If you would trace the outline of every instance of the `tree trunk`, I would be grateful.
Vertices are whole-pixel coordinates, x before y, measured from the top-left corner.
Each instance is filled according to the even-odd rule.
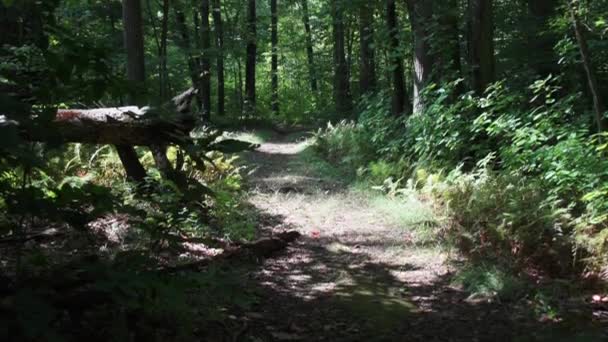
[[[359,28],[360,48],[360,79],[359,81],[361,94],[366,94],[375,91],[376,87],[375,55],[374,38],[374,29],[373,24],[374,8],[367,2],[365,1],[360,4]]]
[[[468,48],[469,66],[471,70],[471,82],[472,88],[477,95],[482,95],[485,91],[488,85],[495,81],[494,35],[493,12],[493,0],[468,0]]]
[[[354,52],[355,35],[356,31],[353,27],[352,22],[352,16],[346,16],[344,28],[345,32],[346,44],[346,64],[348,73],[347,78],[350,81],[352,78],[352,67],[353,63],[352,63]],[[349,82],[349,87],[351,90],[351,97],[352,95],[352,89]]]
[[[411,113],[411,109],[408,103],[408,99],[404,76],[404,70],[400,54],[398,20],[395,0],[387,0],[386,5],[386,12],[387,28],[390,36],[389,41],[391,51],[389,51],[389,56],[392,72],[392,80],[393,86],[392,93],[392,114],[397,115],[407,114]]]
[[[127,78],[132,81],[138,83],[138,86],[142,88],[145,81],[144,41],[142,16],[140,0],[123,0],[124,43],[127,54]],[[132,103],[141,103],[143,99],[141,93],[141,88],[131,91]]]
[[[216,37],[217,59],[217,100],[217,114],[221,116],[225,115],[225,78],[224,55],[224,36],[222,15],[221,8],[221,0],[213,0],[213,18]]]
[[[544,78],[551,74],[556,74],[560,70],[553,49],[559,38],[552,32],[548,22],[558,5],[558,0],[528,0],[528,10],[530,18],[530,27],[528,30],[528,59],[532,70],[540,77]]]
[[[128,180],[134,182],[139,183],[143,183],[147,174],[145,169],[139,160],[136,150],[130,145],[115,145],[116,150],[118,155],[125,170],[126,175]]]
[[[238,101],[239,105],[239,111],[242,116],[245,112],[245,106],[244,93],[243,89],[244,87],[241,58],[237,56],[236,60],[237,66],[238,82],[237,86],[239,95]]]
[[[303,22],[305,30],[306,36],[306,49],[308,62],[310,83],[311,91],[315,94],[318,90],[317,79],[316,74],[316,70],[314,62],[314,55],[313,42],[312,31],[310,23],[310,17],[308,5],[308,0],[302,0],[303,18]]]
[[[200,88],[202,103],[202,118],[204,122],[209,122],[211,118],[211,67],[210,58],[211,48],[210,25],[209,19],[210,11],[210,5],[209,0],[201,0],[201,40],[202,48],[201,65]]]
[[[91,109],[91,110],[76,109],[58,110],[54,120],[48,124],[44,130],[27,124],[23,125],[16,122],[4,122],[0,121],[0,125],[12,125],[17,127],[20,133],[26,140],[44,142],[67,143],[73,142],[93,144],[109,144],[125,146],[163,146],[169,143],[179,144],[189,137],[189,133],[194,127],[195,121],[190,112],[190,104],[196,95],[197,89],[192,88],[173,99],[171,103],[157,108],[146,107],[142,108],[135,106]],[[131,164],[131,160],[127,160],[125,168],[142,171],[141,164]],[[118,150],[128,156],[137,156],[132,148],[128,150]],[[145,178],[145,170],[139,175]],[[168,162],[162,159],[161,164]]]
[[[257,45],[257,31],[256,4],[256,0],[249,0],[248,3],[247,30],[248,28],[247,47],[247,53],[245,82],[246,104],[245,104],[247,115],[254,115],[256,110],[256,67]]]
[[[177,4],[174,8],[175,10],[176,24],[179,35],[178,45],[185,51],[187,59],[191,81],[192,83],[192,87],[197,87],[199,82],[198,79],[198,74],[197,63],[194,58],[191,51],[191,46],[190,37],[187,26],[186,21],[186,17],[182,9],[177,7]],[[200,107],[201,105],[199,102],[198,104]]]
[[[279,87],[278,64],[278,17],[277,0],[270,0],[271,16],[271,43],[272,47],[271,56],[271,105],[274,116],[279,114]]]
[[[349,74],[347,64],[345,53],[345,41],[344,18],[344,9],[340,0],[332,0],[332,23],[334,46],[333,48],[334,52],[334,98],[336,109],[336,113],[340,116],[345,117],[350,115],[352,110],[352,101],[350,91],[348,75]]]
[[[430,25],[433,24],[433,0],[408,0],[407,2],[410,19],[414,40],[414,65],[413,112],[417,114],[425,113],[425,103],[422,97],[423,90],[431,81],[431,77],[433,73],[433,67],[435,60],[431,50],[430,40],[431,30]]]
[[[162,96],[162,90],[164,86],[163,74],[162,69],[162,52],[160,39],[157,27],[156,26],[157,14],[152,12],[152,6],[150,0],[146,0],[146,4],[145,8],[148,14],[150,25],[152,28],[154,40],[156,44],[157,52],[157,70],[159,77],[159,96]]]
[[[432,53],[432,72],[431,77],[433,82],[439,83],[449,81],[454,81],[462,78],[461,45],[460,29],[459,25],[460,15],[459,0],[447,0],[439,2],[434,2],[432,11],[433,15],[432,18],[436,18],[437,25],[425,26],[434,32],[427,32],[427,38],[429,34],[433,36]],[[450,96],[453,101],[457,99],[458,96],[463,94],[466,90],[462,82],[458,82],[452,90]]]
[[[124,43],[127,54],[127,78],[142,87],[145,79],[144,42],[142,12],[140,0],[123,0]],[[136,151],[132,146],[126,145],[116,145],[116,149],[127,174],[127,178],[132,181],[140,183],[145,180],[146,172],[139,160]],[[131,98],[133,103],[137,103],[141,101],[141,92],[138,89],[131,91]]]
[[[163,0],[163,8],[162,6],[163,17],[161,26],[160,49],[159,53],[160,61],[160,72],[161,86],[160,93],[161,101],[165,101],[169,95],[168,95],[170,91],[169,86],[169,78],[167,64],[167,41],[168,31],[169,9],[169,0]]]
[[[586,38],[584,34],[583,28],[578,15],[577,2],[569,2],[572,23],[578,44],[590,92],[593,99],[595,119],[599,133],[605,132],[608,128],[608,120],[604,116],[605,108],[600,93],[594,68],[592,64],[592,60]]]

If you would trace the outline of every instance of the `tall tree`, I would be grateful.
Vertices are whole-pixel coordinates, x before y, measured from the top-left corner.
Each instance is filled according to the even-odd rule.
[[[468,52],[469,66],[471,70],[471,85],[473,90],[479,95],[483,94],[489,84],[495,81],[494,33],[493,6],[493,0],[468,0]]]
[[[162,7],[162,15],[160,44],[159,48],[160,66],[160,78],[161,82],[160,87],[160,96],[163,101],[168,98],[168,94],[170,90],[169,81],[169,75],[167,65],[167,49],[169,14],[169,0],[163,0]]]
[[[124,45],[127,53],[127,76],[130,81],[137,85],[137,89],[131,92],[131,101],[135,104],[141,103],[142,97],[139,89],[143,88],[143,84],[145,81],[144,46],[142,11],[140,0],[123,0]],[[116,149],[127,174],[127,178],[136,182],[143,182],[146,176],[146,172],[139,160],[136,151],[132,146],[124,145],[117,145]]]
[[[423,113],[425,109],[425,104],[422,98],[423,89],[430,83],[433,72],[433,67],[435,60],[430,41],[431,31],[431,25],[433,25],[433,0],[408,0],[407,2],[414,42],[414,63],[413,113]]]
[[[247,115],[251,115],[255,114],[256,108],[256,68],[257,46],[257,23],[256,4],[256,0],[248,0],[247,23],[247,28],[248,32],[247,41],[247,52],[245,78],[246,108]]]
[[[433,2],[432,17],[421,24],[425,26],[427,45],[431,49],[432,72],[429,74],[432,82],[448,82],[462,79],[461,42],[461,35],[460,24],[461,10],[459,4],[460,0],[443,0],[445,1]],[[465,92],[465,85],[461,82],[457,82],[450,95],[452,100],[456,100],[458,96]]]
[[[272,110],[275,115],[279,115],[279,93],[278,58],[278,17],[277,0],[270,0],[271,16],[271,86],[271,104]]]
[[[558,72],[558,64],[553,49],[558,40],[558,36],[550,29],[549,20],[554,13],[559,4],[558,0],[528,0],[528,11],[530,19],[530,27],[526,30],[528,33],[528,52],[527,56],[530,66],[537,76],[544,77]]]
[[[198,83],[198,74],[200,73],[198,70],[198,63],[192,53],[191,41],[189,32],[184,11],[182,9],[180,2],[174,0],[173,7],[175,12],[176,24],[179,35],[178,44],[186,53],[191,81],[193,87],[197,87]]]
[[[310,23],[310,16],[309,11],[308,0],[302,0],[303,22],[305,30],[306,38],[306,48],[310,82],[311,90],[316,93],[318,90],[316,71],[314,60],[314,56],[313,41],[312,31]]]
[[[392,71],[392,112],[394,115],[398,115],[411,113],[411,109],[408,101],[408,97],[404,77],[404,68],[402,63],[399,38],[398,17],[396,9],[396,0],[386,0],[386,21],[389,34],[389,44],[390,48],[389,55],[390,68]]]
[[[331,7],[332,24],[334,61],[334,99],[336,107],[336,111],[338,115],[345,116],[350,115],[352,110],[352,101],[348,76],[349,74],[345,52],[345,40],[344,17],[344,7],[343,0],[331,0]]]
[[[145,81],[144,39],[142,13],[142,9],[140,0],[123,0],[123,14],[124,36],[124,44],[127,54],[127,78],[141,88],[131,93],[131,101],[140,104],[143,99],[140,93]]]
[[[579,10],[578,5],[576,0],[570,0],[569,7],[572,23],[574,30],[587,80],[594,106],[594,111],[595,119],[599,133],[608,131],[608,119],[604,116],[605,110],[604,104],[602,100],[595,71],[592,62],[591,54],[589,48],[579,16],[578,12]]]
[[[360,12],[359,17],[359,28],[360,50],[360,90],[362,94],[368,93],[374,91],[376,87],[375,53],[374,40],[374,29],[373,25],[374,9],[371,3],[365,0],[360,3],[359,8]]]
[[[201,42],[202,48],[201,65],[200,86],[199,90],[201,94],[202,119],[207,122],[211,119],[211,65],[210,61],[211,49],[210,24],[209,18],[210,12],[210,5],[209,0],[201,0]]]
[[[213,0],[213,19],[214,23],[217,53],[217,59],[216,63],[217,67],[217,111],[218,115],[223,116],[225,113],[225,85],[224,50],[224,35],[222,15],[221,4],[221,0]]]

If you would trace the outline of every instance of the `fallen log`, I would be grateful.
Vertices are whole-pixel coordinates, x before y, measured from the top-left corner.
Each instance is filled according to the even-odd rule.
[[[302,235],[296,231],[287,231],[275,235],[269,238],[263,238],[250,243],[246,243],[233,248],[229,248],[223,253],[211,258],[199,261],[164,268],[159,271],[171,273],[186,271],[197,271],[209,265],[220,261],[237,260],[249,257],[260,259],[268,258],[272,256],[276,253],[282,250],[299,238]]]
[[[45,122],[40,125],[33,119],[31,124],[23,124],[19,122],[8,120],[0,122],[2,126],[16,125],[22,137],[29,141],[63,143],[75,142],[80,143],[137,146],[147,146],[168,143],[179,143],[188,138],[190,131],[195,127],[195,118],[189,113],[190,105],[197,92],[194,87],[175,97],[170,103],[158,108],[129,106],[123,107],[88,109],[64,109],[58,110],[54,119],[50,122]]]
[[[13,236],[5,238],[0,239],[0,244],[24,243],[31,241],[49,240],[55,238],[61,237],[65,235],[65,233],[58,230],[54,228],[51,228],[38,233],[22,236]]]

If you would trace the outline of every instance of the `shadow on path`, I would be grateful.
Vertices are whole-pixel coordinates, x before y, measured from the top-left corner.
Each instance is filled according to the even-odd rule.
[[[287,229],[297,229],[304,235],[298,242],[276,257],[267,260],[252,274],[252,281],[259,294],[259,303],[249,312],[241,313],[248,326],[233,340],[246,341],[551,341],[595,341],[608,340],[606,333],[572,338],[577,331],[576,325],[537,322],[534,313],[521,304],[466,300],[468,295],[450,285],[451,272],[441,251],[425,247],[407,246],[402,237],[402,233],[356,196],[349,195],[341,183],[306,171],[299,167],[298,156],[306,147],[306,142],[283,137],[264,145],[244,158],[256,168],[250,176],[251,190],[250,202],[263,214],[261,233],[267,235]]]

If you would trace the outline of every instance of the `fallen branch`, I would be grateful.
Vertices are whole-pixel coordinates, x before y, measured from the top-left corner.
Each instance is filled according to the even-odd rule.
[[[33,240],[36,241],[45,240],[63,236],[66,234],[63,232],[61,232],[54,228],[51,228],[39,233],[28,235],[26,236],[12,237],[0,239],[0,244],[21,243],[25,243]]]
[[[28,141],[63,143],[76,142],[80,143],[140,146],[147,146],[165,143],[178,143],[188,138],[190,131],[195,127],[195,119],[189,112],[191,103],[197,92],[194,87],[175,97],[170,103],[158,108],[144,107],[122,107],[87,109],[72,109],[58,110],[54,120],[44,123],[43,127],[37,127],[34,119],[34,124],[24,124],[13,121],[5,121],[3,126],[10,125],[17,126],[22,136]]]
[[[268,258],[287,247],[291,243],[298,239],[301,235],[298,231],[287,231],[268,238],[263,238],[253,242],[244,244],[227,250],[223,253],[211,258],[203,260],[185,264],[163,268],[159,271],[173,273],[183,271],[194,271],[199,270],[215,262],[239,259],[245,258],[249,256],[259,259]]]

